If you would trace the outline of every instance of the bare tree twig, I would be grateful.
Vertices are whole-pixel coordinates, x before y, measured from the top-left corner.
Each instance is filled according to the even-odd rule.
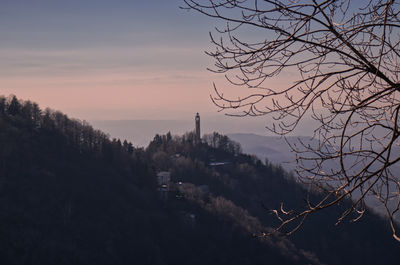
[[[217,36],[209,34],[216,49],[206,53],[215,59],[214,72],[224,74],[230,84],[247,88],[248,93],[236,98],[226,97],[221,89],[214,86],[215,94],[210,97],[219,110],[235,116],[254,116],[271,115],[276,120],[267,129],[284,136],[293,132],[305,117],[311,117],[320,124],[314,130],[313,140],[308,143],[300,140],[298,145],[290,144],[297,157],[297,172],[302,182],[317,188],[325,194],[322,200],[314,204],[307,200],[303,211],[284,210],[283,203],[280,208],[272,211],[281,223],[275,230],[282,232],[290,224],[295,224],[293,229],[284,233],[290,234],[300,228],[306,218],[312,213],[339,204],[342,200],[351,199],[352,203],[338,219],[337,224],[349,217],[353,222],[359,220],[365,213],[365,200],[374,195],[384,209],[395,239],[400,241],[396,228],[395,217],[400,205],[399,147],[400,71],[400,4],[393,0],[372,0],[360,7],[350,0],[251,0],[184,0],[187,9],[195,10],[207,16],[227,22],[226,27],[217,29]],[[283,86],[271,86],[269,81],[279,77]],[[356,217],[350,218],[354,213]]]

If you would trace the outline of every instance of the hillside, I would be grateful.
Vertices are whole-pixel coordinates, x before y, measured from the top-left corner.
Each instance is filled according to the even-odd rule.
[[[156,135],[146,149],[136,148],[129,142],[110,138],[85,122],[71,119],[59,112],[40,109],[35,103],[18,101],[15,97],[8,98],[0,97],[0,236],[0,264],[232,264],[397,264],[399,247],[392,239],[389,230],[379,218],[370,214],[356,224],[344,223],[338,227],[334,226],[334,219],[339,213],[337,209],[320,213],[310,218],[302,230],[288,238],[277,236],[265,238],[252,237],[276,225],[276,219],[262,206],[261,202],[269,208],[278,207],[283,200],[289,207],[300,207],[307,193],[280,168],[263,164],[257,158],[241,153],[240,146],[225,136],[215,133],[204,138],[204,143],[196,144],[192,132],[182,136]],[[156,174],[161,171],[169,172],[171,178],[167,191],[158,186]]]
[[[255,134],[241,133],[234,133],[230,134],[226,134],[229,138],[241,144],[244,153],[256,155],[260,159],[263,161],[267,160],[271,163],[278,165],[282,165],[285,169],[289,170],[293,170],[295,167],[295,155],[282,137],[276,136],[264,136]],[[288,137],[287,139],[290,141],[295,141],[296,137]]]
[[[237,133],[235,134],[228,134],[229,138],[241,144],[244,153],[255,155],[260,159],[269,163],[282,166],[286,171],[295,171],[296,165],[296,153],[292,151],[288,144],[295,146],[299,144],[299,139],[305,143],[310,143],[316,145],[318,141],[309,137],[302,137],[290,136],[285,139],[283,137],[273,136],[264,136],[253,134],[241,134]],[[370,195],[366,197],[366,203],[372,210],[381,215],[385,215],[387,213],[375,196]],[[337,167],[333,160],[324,164],[324,169],[327,173],[333,168]],[[391,154],[395,157],[400,153],[400,148],[394,147]],[[400,172],[400,165],[393,165],[393,171]],[[395,220],[400,223],[400,212],[394,215]],[[388,203],[394,205],[398,202],[394,200]],[[395,187],[393,187],[393,192],[395,192]],[[303,163],[308,164],[304,160]]]

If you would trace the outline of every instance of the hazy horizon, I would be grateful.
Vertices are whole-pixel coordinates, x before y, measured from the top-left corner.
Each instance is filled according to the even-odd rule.
[[[180,9],[185,3],[181,0],[173,0],[169,1],[155,0],[151,2],[118,0],[114,1],[100,0],[78,1],[22,0],[18,1],[4,0],[2,4],[0,19],[0,33],[3,37],[0,47],[0,94],[7,95],[14,94],[19,98],[36,102],[41,106],[62,111],[72,117],[87,120],[152,119],[186,119],[188,113],[215,113],[219,111],[209,98],[214,92],[213,83],[228,96],[236,97],[243,94],[243,88],[229,84],[224,77],[207,70],[215,64],[214,60],[203,52],[215,50],[209,39],[209,32],[215,32],[215,27],[223,22],[202,15],[197,12]],[[271,78],[268,85],[280,85],[282,81]],[[291,73],[286,73],[285,81],[290,80]],[[258,32],[246,32],[249,38]]]
[[[176,119],[132,119],[110,120],[88,120],[94,127],[108,133],[113,138],[125,139],[132,142],[135,146],[144,147],[153,139],[156,134],[165,134],[170,131],[172,135],[182,135],[187,132],[193,131],[195,126],[194,119],[195,112],[191,117]],[[224,115],[202,115],[200,112],[201,122],[201,134],[208,134],[214,132],[225,134],[246,133],[264,136],[278,136],[265,128],[272,120],[265,117],[232,117]],[[289,135],[296,136],[311,136],[313,126],[309,126],[314,122],[307,120],[299,126],[297,130]]]
[[[272,135],[265,127],[272,122],[272,117],[251,118],[233,118],[220,113],[209,97],[214,93],[213,83],[227,95],[237,97],[247,89],[229,84],[224,77],[206,70],[213,67],[214,60],[203,53],[214,49],[208,35],[222,22],[181,8],[185,3],[181,0],[141,2],[120,0],[56,1],[44,0],[32,1],[28,0],[14,1],[7,0],[2,2],[2,13],[0,17],[0,32],[5,38],[0,44],[0,75],[1,81],[0,94],[6,95],[15,94],[19,99],[37,102],[43,109],[48,107],[62,112],[75,119],[85,120],[114,137],[129,140],[143,147],[155,134],[169,132],[180,134],[192,130],[194,113],[199,112],[202,118],[202,134],[217,131],[221,133],[253,133],[261,135]],[[312,133],[307,119],[294,135],[308,135]],[[281,86],[281,80],[270,78],[268,85]],[[289,82],[293,73],[285,73],[285,82]],[[151,120],[170,121],[159,124],[155,122],[138,123]],[[246,32],[248,38],[258,32]],[[127,127],[122,129],[122,120]]]

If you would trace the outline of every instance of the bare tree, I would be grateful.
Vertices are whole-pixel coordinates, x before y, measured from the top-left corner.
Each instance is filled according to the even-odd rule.
[[[292,147],[297,155],[297,172],[303,181],[319,187],[325,194],[322,200],[314,203],[307,201],[305,208],[300,211],[285,211],[283,206],[274,212],[282,223],[276,230],[290,234],[297,230],[311,213],[336,205],[349,197],[353,202],[338,218],[338,224],[347,217],[352,221],[360,220],[365,211],[365,200],[373,195],[385,211],[395,239],[400,241],[396,231],[395,215],[399,211],[400,199],[400,166],[399,132],[400,84],[399,80],[400,68],[400,3],[393,0],[372,0],[362,1],[338,0],[184,0],[187,8],[224,21],[226,26],[216,29],[216,33],[210,34],[215,50],[207,52],[215,59],[215,67],[212,71],[223,73],[231,84],[244,87],[244,94],[237,98],[226,96],[220,88],[216,88],[212,99],[216,106],[230,115],[245,116],[271,115],[276,121],[269,129],[281,135],[286,135],[294,131],[304,117],[312,117],[318,124],[314,131],[313,142],[300,142]],[[280,81],[270,85],[275,80]]]

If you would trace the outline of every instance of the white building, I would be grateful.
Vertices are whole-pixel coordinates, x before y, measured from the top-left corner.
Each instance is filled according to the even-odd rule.
[[[160,171],[162,172],[157,173],[157,179],[159,186],[166,185],[170,182],[170,172],[164,171]]]

